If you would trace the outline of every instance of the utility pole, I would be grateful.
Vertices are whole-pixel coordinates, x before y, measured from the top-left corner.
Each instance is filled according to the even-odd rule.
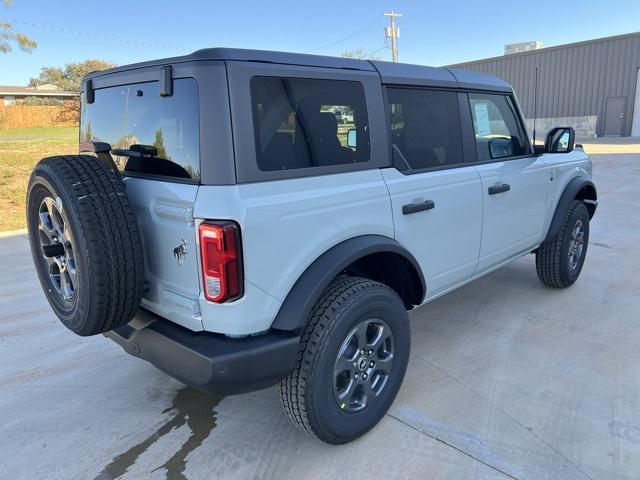
[[[400,35],[400,28],[395,26],[395,17],[400,17],[403,15],[401,13],[397,13],[392,10],[389,12],[385,12],[383,15],[389,17],[390,22],[389,26],[385,28],[385,37],[391,40],[392,58],[392,62],[397,63],[398,61],[398,53],[397,40]]]

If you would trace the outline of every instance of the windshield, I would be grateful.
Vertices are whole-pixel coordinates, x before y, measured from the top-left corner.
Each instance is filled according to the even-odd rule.
[[[176,79],[172,96],[163,97],[159,95],[159,82],[140,83],[95,90],[95,103],[89,104],[82,100],[80,142],[105,142],[111,145],[113,158],[117,166],[123,174],[144,175],[154,175],[194,180],[198,180],[200,176],[197,84],[194,79]],[[142,151],[144,155],[135,154]]]

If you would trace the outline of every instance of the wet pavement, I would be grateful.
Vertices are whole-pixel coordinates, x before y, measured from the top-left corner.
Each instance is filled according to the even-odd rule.
[[[537,279],[532,255],[527,256],[412,313],[412,356],[403,388],[386,418],[364,438],[340,447],[324,445],[296,430],[282,413],[276,388],[227,398],[209,396],[185,387],[146,363],[128,355],[104,337],[78,338],[59,325],[44,299],[31,264],[26,238],[19,234],[0,238],[0,477],[10,479],[95,479],[328,478],[349,476],[386,478],[505,479],[636,479],[640,477],[640,252],[637,246],[640,236],[640,153],[594,154],[596,183],[600,192],[600,206],[591,230],[591,243],[581,278],[570,290],[547,290]]]

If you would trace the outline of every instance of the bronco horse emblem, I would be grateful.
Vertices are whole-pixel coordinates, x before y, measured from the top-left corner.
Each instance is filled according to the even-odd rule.
[[[181,243],[173,248],[173,255],[177,261],[178,266],[182,266],[184,263],[184,259],[188,252],[187,248],[188,242],[181,238]]]

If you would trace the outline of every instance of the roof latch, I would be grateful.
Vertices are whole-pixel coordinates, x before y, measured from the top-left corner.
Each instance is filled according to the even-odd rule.
[[[93,104],[95,101],[95,91],[93,87],[93,84],[92,79],[87,79],[85,83],[85,95],[86,103],[89,104]]]
[[[173,89],[172,66],[165,66],[161,68],[159,95],[163,97],[172,96],[173,94]]]

